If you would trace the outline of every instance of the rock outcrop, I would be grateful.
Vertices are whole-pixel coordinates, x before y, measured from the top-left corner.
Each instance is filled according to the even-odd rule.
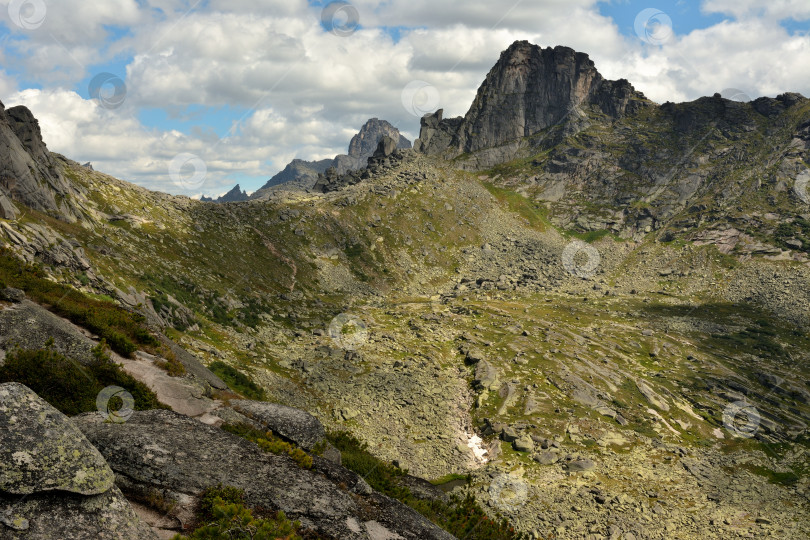
[[[399,133],[398,129],[388,122],[375,118],[370,118],[362,127],[360,131],[351,140],[348,150],[348,154],[341,154],[332,159],[314,161],[294,160],[249,198],[254,199],[262,199],[274,188],[281,185],[286,189],[311,189],[317,182],[320,174],[328,176],[333,174],[337,177],[366,167],[368,158],[372,157],[382,137],[389,137],[395,141],[395,149],[411,149],[411,142]],[[334,168],[334,173],[329,173],[330,168]]]
[[[95,344],[92,340],[79,332],[74,325],[52,313],[35,303],[23,299],[9,309],[0,311],[0,350],[11,350],[18,347],[25,349],[36,349],[43,348],[51,339],[53,348],[60,353],[84,364],[92,363],[94,358],[92,351]]]
[[[273,177],[261,188],[254,193],[251,198],[261,198],[277,186],[283,186],[284,189],[308,189],[313,185],[317,178],[318,174],[325,173],[329,168],[334,166],[335,159],[328,159],[313,161],[309,161],[298,159],[294,159],[280,172]]]
[[[555,125],[563,123],[571,116],[576,117],[576,110],[596,106],[602,113],[615,118],[631,113],[648,103],[642,93],[636,92],[626,80],[608,81],[601,76],[587,55],[562,46],[544,49],[525,41],[518,41],[505,50],[480,87],[472,105],[463,118],[443,119],[441,110],[422,119],[420,137],[413,145],[416,150],[430,155],[446,153],[452,155],[474,152],[495,147],[539,133]]]
[[[261,451],[257,445],[224,431],[170,411],[136,411],[125,424],[104,423],[97,414],[81,415],[73,419],[85,435],[100,451],[115,472],[118,484],[125,493],[135,496],[158,492],[165,498],[177,502],[174,513],[181,522],[191,519],[198,496],[206,487],[222,483],[244,489],[247,506],[279,509],[292,519],[300,520],[305,528],[340,539],[400,538],[405,539],[452,539],[450,535],[407,507],[375,492],[358,475],[322,458],[316,458],[314,470],[301,469],[290,457]]]
[[[115,485],[113,472],[100,454],[68,419],[25,386],[17,383],[0,384],[0,432],[2,439],[0,446],[0,537],[9,539],[46,540],[57,538],[69,540],[121,539],[156,539],[155,535],[136,515]]]
[[[215,200],[204,196],[201,199],[202,202],[215,202],[219,203],[236,202],[241,202],[249,199],[248,193],[242,190],[239,184],[237,184],[229,191]]]
[[[357,183],[372,176],[396,167],[398,163],[404,159],[406,154],[409,150],[400,149],[396,140],[386,135],[379,142],[372,156],[367,159],[367,166],[362,169],[354,170],[341,174],[335,167],[331,167],[323,174],[318,174],[318,180],[311,189],[315,192],[325,193],[332,192]]]
[[[363,168],[366,164],[365,160],[372,156],[377,149],[379,143],[383,138],[387,137],[393,140],[394,148],[405,149],[411,148],[411,144],[409,140],[402,136],[396,128],[387,121],[373,118],[366,122],[358,134],[353,137],[350,143],[347,156],[355,160],[349,168],[344,169],[337,165],[338,172],[342,174],[352,169]],[[343,156],[336,156],[339,159]]]
[[[325,430],[319,420],[307,412],[287,406],[272,403],[247,400],[231,400],[230,406],[273,432],[307,450],[311,450],[316,445],[324,440]]]
[[[17,201],[35,210],[51,214],[60,219],[74,221],[82,216],[81,207],[75,199],[81,194],[80,189],[63,176],[58,162],[49,152],[42,138],[38,122],[27,107],[19,106],[6,110],[0,102],[0,219],[15,219],[18,215],[10,201]]]

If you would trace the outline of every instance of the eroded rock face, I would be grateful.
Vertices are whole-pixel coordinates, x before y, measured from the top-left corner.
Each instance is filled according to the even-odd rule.
[[[29,153],[35,160],[40,161],[50,160],[50,155],[44,142],[42,136],[38,121],[33,115],[29,109],[23,106],[11,107],[6,111],[10,127]]]
[[[18,211],[9,197],[1,187],[0,190],[0,218],[5,219],[12,220],[16,218],[19,213]]]
[[[81,216],[80,210],[74,206],[71,198],[79,194],[79,189],[62,175],[56,161],[47,149],[42,138],[38,122],[26,107],[20,106],[6,110],[0,104],[0,215],[5,219],[12,219],[17,216],[8,201],[3,202],[4,198],[20,202],[38,211],[49,213],[69,221],[74,221]],[[61,202],[57,202],[57,195],[61,196]]]
[[[453,141],[463,121],[462,117],[447,119],[443,119],[443,109],[439,109],[435,113],[425,115],[421,120],[421,125],[420,136],[414,143],[414,150],[429,155],[433,155],[440,154],[449,148]]]
[[[379,141],[385,137],[388,137],[394,140],[394,148],[405,149],[411,148],[411,144],[409,140],[402,136],[396,128],[387,121],[373,118],[366,122],[358,134],[353,137],[348,148],[348,156],[363,160],[373,155],[378,146]]]
[[[73,540],[116,539],[155,539],[149,528],[142,523],[114,484],[113,472],[100,454],[68,419],[25,386],[17,383],[0,384],[0,537],[5,539],[50,540],[55,538]]]
[[[472,106],[463,118],[442,120],[441,112],[423,117],[420,137],[413,147],[426,154],[440,154],[446,151],[452,154],[468,153],[496,147],[540,132],[550,127],[564,122],[577,108],[595,105],[605,114],[617,118],[644,106],[646,99],[625,80],[605,81],[587,55],[566,47],[544,48],[519,40],[505,50],[480,87]]]
[[[302,410],[277,404],[247,400],[234,400],[230,402],[231,407],[259,423],[266,428],[308,450],[312,449],[315,445],[324,439],[325,431],[323,426],[317,418]]]
[[[261,188],[251,195],[249,199],[259,199],[267,196],[271,189],[277,186],[282,186],[286,189],[311,189],[318,181],[319,174],[327,174],[328,169],[333,169],[335,177],[366,167],[368,158],[372,157],[381,139],[387,136],[395,140],[395,149],[411,149],[411,142],[399,133],[398,129],[388,122],[375,118],[371,118],[365,123],[357,134],[352,138],[348,148],[348,154],[341,154],[332,159],[316,161],[307,161],[296,159],[289,163],[285,169],[272,178]],[[221,199],[217,202],[225,202]]]
[[[304,527],[341,539],[393,538],[416,539],[449,539],[453,537],[407,507],[370,490],[365,482],[352,472],[322,459],[316,459],[315,471],[299,468],[289,457],[263,452],[254,444],[224,431],[170,411],[144,411],[135,413],[125,424],[102,423],[98,415],[81,415],[73,420],[106,458],[116,474],[118,485],[128,493],[144,495],[154,490],[179,503],[176,511],[180,519],[191,516],[197,497],[206,487],[222,483],[244,489],[248,506],[281,509],[292,519],[300,520]],[[382,531],[386,536],[374,536]]]

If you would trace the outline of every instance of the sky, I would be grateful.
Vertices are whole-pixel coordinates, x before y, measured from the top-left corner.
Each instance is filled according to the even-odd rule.
[[[603,0],[355,0],[332,2],[297,0],[0,0],[0,99],[6,107],[25,104],[37,116],[48,148],[80,162],[91,162],[95,169],[155,190],[192,196],[223,194],[237,183],[250,192],[258,188],[293,159],[322,159],[346,152],[349,140],[370,117],[384,118],[412,140],[418,136],[420,116],[443,107],[446,117],[465,114],[487,72],[512,42],[524,39],[544,47],[565,45],[590,55],[602,75],[609,79],[625,78],[654,102],[685,101],[716,93],[742,101],[794,90],[810,98],[810,0]]]

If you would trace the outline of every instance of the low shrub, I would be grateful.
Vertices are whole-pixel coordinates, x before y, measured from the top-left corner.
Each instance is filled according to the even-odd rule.
[[[278,455],[285,454],[289,455],[302,469],[311,469],[313,465],[313,460],[311,456],[296,446],[281,439],[270,432],[260,430],[246,424],[223,424],[222,429],[250,441],[255,443],[260,448],[266,452],[273,453]]]
[[[243,490],[234,487],[219,485],[207,488],[202,494],[199,516],[199,527],[188,536],[176,535],[172,540],[302,540],[297,533],[301,523],[288,520],[282,511],[269,518],[256,518],[250,509],[245,507]]]
[[[230,504],[245,505],[244,494],[244,490],[236,487],[224,485],[220,483],[215,486],[210,486],[203,491],[200,497],[200,502],[198,512],[198,520],[202,523],[212,520],[215,516],[214,510],[216,505],[217,500]]]
[[[66,318],[72,322],[87,329],[105,339],[113,351],[129,358],[140,346],[158,347],[161,343],[146,329],[144,316],[132,313],[115,304],[102,300],[91,298],[71,287],[51,281],[41,267],[28,264],[16,258],[6,248],[0,248],[0,281],[11,287],[22,289],[33,300],[47,307],[55,313]]]
[[[166,371],[170,376],[177,377],[184,375],[186,372],[185,366],[170,349],[166,348],[163,354],[164,360],[157,363],[158,367]]]
[[[97,410],[96,399],[100,391],[109,386],[121,386],[133,396],[136,410],[167,408],[148,387],[123,371],[120,366],[111,360],[102,341],[94,350],[94,362],[84,365],[63,355],[51,348],[18,350],[11,351],[0,368],[0,383],[13,382],[24,384],[57,409],[69,416]]]

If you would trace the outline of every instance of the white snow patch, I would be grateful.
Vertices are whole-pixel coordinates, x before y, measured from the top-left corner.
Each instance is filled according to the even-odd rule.
[[[477,461],[483,464],[489,460],[484,456],[489,452],[484,448],[482,447],[483,439],[479,436],[475,434],[465,434],[467,438],[467,446],[472,450],[475,457]]]

